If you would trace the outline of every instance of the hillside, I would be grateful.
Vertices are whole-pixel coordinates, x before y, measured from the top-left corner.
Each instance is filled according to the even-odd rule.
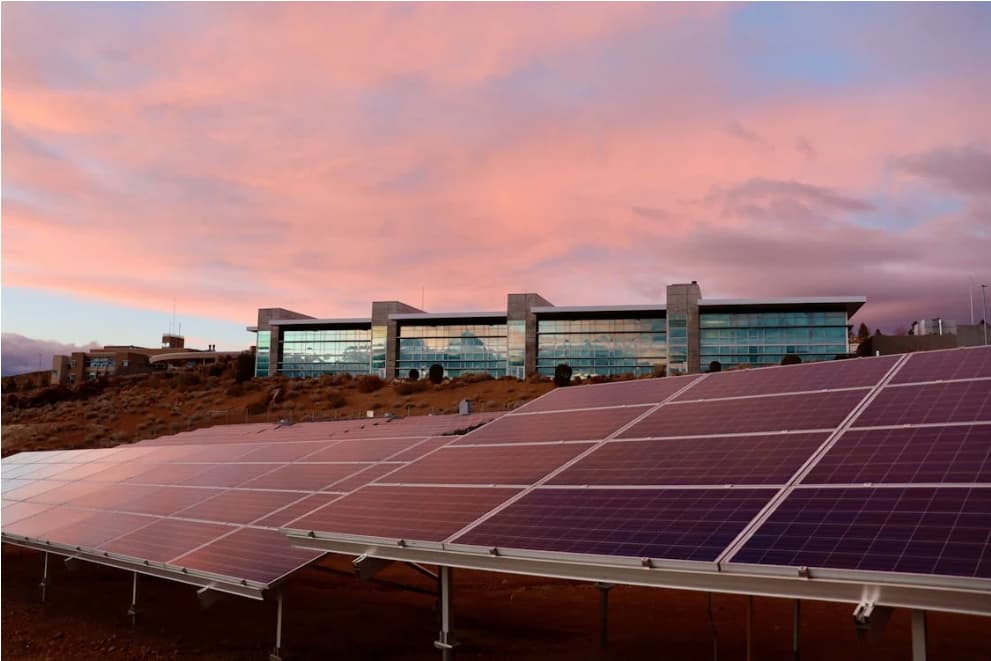
[[[474,411],[500,411],[512,409],[554,387],[549,380],[493,379],[485,375],[472,375],[435,385],[428,382],[384,382],[375,377],[325,377],[317,379],[289,379],[277,376],[237,383],[229,370],[210,367],[190,372],[167,372],[90,382],[72,388],[55,386],[7,393],[3,396],[2,435],[2,456],[26,450],[107,447],[185,430],[215,425],[280,420],[300,421],[363,417],[372,409],[377,417],[388,413],[399,416],[456,413],[461,399],[471,399]]]

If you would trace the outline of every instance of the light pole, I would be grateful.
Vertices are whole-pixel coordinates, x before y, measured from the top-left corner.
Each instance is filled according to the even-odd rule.
[[[985,284],[981,284],[983,304],[984,310],[984,344],[987,345],[988,343],[988,312],[986,292],[989,285]]]

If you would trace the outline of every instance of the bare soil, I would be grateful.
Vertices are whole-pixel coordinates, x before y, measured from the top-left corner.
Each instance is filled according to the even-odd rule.
[[[86,563],[70,572],[61,561],[52,561],[46,603],[40,602],[41,553],[5,546],[2,558],[2,655],[11,659],[266,659],[275,639],[275,603],[226,596],[204,610],[192,587],[148,577],[139,578],[139,620],[133,627],[127,614],[131,591],[130,573]],[[713,624],[708,620],[706,594],[620,586],[609,593],[609,646],[599,647],[599,591],[589,584],[458,569],[455,573],[455,620],[460,659],[589,660],[663,659],[712,660],[714,630],[719,659],[745,659],[745,596],[713,595]],[[306,569],[284,586],[283,659],[436,660],[440,654],[432,647],[438,628],[437,598],[374,582],[363,582],[352,576],[349,558],[330,556],[321,564],[331,571]],[[859,640],[851,619],[852,604],[802,602],[800,632],[801,658],[805,661],[844,659],[869,661],[911,659],[910,612],[897,610],[879,640]],[[991,643],[987,618],[929,613],[929,659],[962,661],[991,659]],[[784,599],[754,598],[752,659],[791,659],[792,602]],[[382,579],[430,590],[432,581],[403,565],[394,565],[379,575]]]

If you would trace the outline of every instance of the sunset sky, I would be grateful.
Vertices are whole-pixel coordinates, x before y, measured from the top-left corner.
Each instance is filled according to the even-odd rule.
[[[559,306],[663,302],[666,284],[698,279],[705,297],[867,295],[868,303],[854,321],[890,331],[925,316],[970,321],[969,283],[991,283],[991,5],[859,4],[674,5],[42,4],[2,4],[2,331],[60,343],[156,344],[176,309],[189,345],[237,349],[249,346],[257,307],[280,306],[323,317],[368,316],[371,300],[400,299],[431,311],[504,309],[507,292],[535,291]]]

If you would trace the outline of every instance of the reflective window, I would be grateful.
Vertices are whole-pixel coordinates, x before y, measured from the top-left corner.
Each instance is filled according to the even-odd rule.
[[[432,364],[440,364],[444,369],[445,377],[455,377],[467,373],[488,373],[496,377],[505,376],[507,367],[507,326],[504,322],[499,324],[399,325],[399,349],[397,359],[397,375],[404,376],[413,368],[425,376]]]
[[[316,377],[328,374],[348,373],[353,374],[369,374],[372,355],[372,332],[369,328],[348,329],[292,330],[286,330],[282,332],[280,372],[291,377]]]
[[[269,376],[269,359],[270,341],[271,331],[258,331],[256,341],[256,356],[255,377],[265,377]]]
[[[704,369],[713,361],[718,361],[725,368],[743,364],[752,365],[778,365],[786,354],[796,354],[805,362],[828,360],[847,352],[847,317],[845,312],[786,312],[764,313],[704,313],[700,314],[700,339],[701,365]]]
[[[537,355],[537,370],[544,376],[552,376],[557,365],[563,363],[570,365],[574,376],[633,374],[639,376],[651,375],[667,365],[668,357],[666,320],[662,317],[657,318],[583,319],[572,320],[546,319],[538,320]]]

